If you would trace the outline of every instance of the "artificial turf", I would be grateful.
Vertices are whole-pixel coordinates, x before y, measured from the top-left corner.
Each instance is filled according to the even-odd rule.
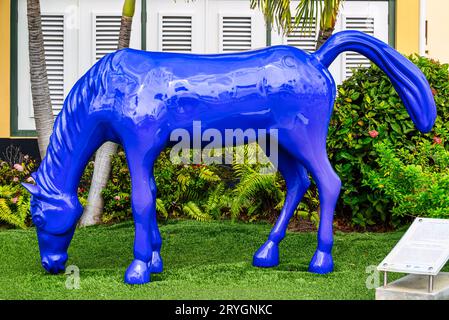
[[[371,274],[366,272],[367,267],[378,265],[400,238],[403,232],[379,234],[367,233],[336,233],[334,243],[335,272],[327,275],[312,274],[307,272],[308,263],[314,252],[316,244],[316,233],[288,233],[280,248],[281,263],[278,267],[270,269],[259,269],[251,265],[253,252],[266,240],[271,226],[267,224],[248,224],[225,221],[214,222],[173,221],[159,226],[163,239],[162,256],[164,260],[164,273],[152,275],[152,282],[146,285],[132,286],[123,283],[123,274],[132,259],[133,225],[129,222],[106,226],[91,227],[77,230],[69,250],[69,260],[67,265],[76,265],[80,271],[80,289],[66,289],[67,276],[63,274],[54,276],[45,273],[40,264],[35,230],[0,230],[0,299],[374,299],[375,290],[367,288],[366,281]]]

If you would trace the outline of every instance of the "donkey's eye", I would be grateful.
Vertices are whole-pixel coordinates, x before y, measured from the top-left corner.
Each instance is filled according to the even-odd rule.
[[[35,211],[39,209],[40,209],[40,205],[37,203],[33,201],[33,202],[30,203],[31,209],[31,210]]]

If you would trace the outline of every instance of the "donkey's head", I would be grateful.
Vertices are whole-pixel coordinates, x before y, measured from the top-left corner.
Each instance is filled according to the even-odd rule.
[[[31,194],[31,210],[32,220],[36,227],[42,265],[49,273],[58,273],[64,270],[66,261],[68,257],[67,250],[74,233],[77,222],[82,213],[82,207],[76,195],[49,195],[43,192],[38,185],[26,184],[22,184]]]

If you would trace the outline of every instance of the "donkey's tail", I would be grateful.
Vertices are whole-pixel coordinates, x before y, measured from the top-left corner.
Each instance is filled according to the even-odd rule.
[[[330,38],[325,43],[314,55],[324,66],[329,67],[338,55],[346,51],[353,51],[361,54],[365,56],[373,62],[388,75],[394,87],[401,98],[413,121],[419,130],[423,132],[428,132],[432,129],[436,116],[436,106],[430,86],[426,78],[419,68],[398,52],[383,42],[373,37],[358,31],[344,31],[335,34]]]

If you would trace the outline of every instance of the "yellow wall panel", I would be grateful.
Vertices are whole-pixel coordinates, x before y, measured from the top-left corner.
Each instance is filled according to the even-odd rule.
[[[10,136],[10,0],[1,0],[0,3],[0,72],[0,138],[6,138]]]
[[[432,58],[439,60],[445,63],[449,63],[449,17],[448,19],[449,11],[449,0],[427,0],[427,18],[428,22],[427,43],[427,55]]]
[[[419,0],[397,0],[396,9],[396,48],[402,53],[407,54],[418,53],[419,51]]]

